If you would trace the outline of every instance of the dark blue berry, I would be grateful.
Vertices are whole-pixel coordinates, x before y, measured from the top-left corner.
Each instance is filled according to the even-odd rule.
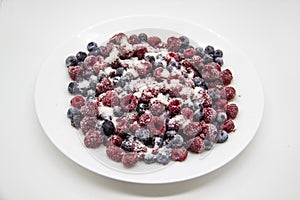
[[[193,81],[196,87],[198,87],[196,86],[200,87],[205,83],[204,79],[203,79],[198,76],[197,76],[193,78]]]
[[[220,57],[218,57],[213,60],[221,66],[223,66],[224,63],[222,58]]]
[[[221,57],[223,56],[223,52],[222,51],[218,49],[219,50],[215,50],[214,54],[214,58]]]
[[[153,140],[153,145],[158,147],[162,147],[163,145],[163,138],[159,137],[154,137]]]
[[[148,36],[144,33],[140,33],[138,36],[139,39],[144,42],[147,42],[148,38]]]
[[[79,109],[75,108],[69,108],[67,112],[68,119],[69,117],[70,119],[75,118],[73,117],[77,115],[80,116],[81,114],[81,113]]]
[[[163,63],[160,61],[155,61],[153,65],[154,68],[163,67]]]
[[[198,122],[202,120],[203,114],[201,109],[197,109],[194,113],[193,117],[193,121]]]
[[[97,43],[93,42],[89,42],[91,43],[88,43],[87,48],[88,51],[90,52],[97,48],[98,44],[97,46]]]
[[[131,140],[126,139],[125,141],[124,139],[121,145],[121,148],[127,152],[131,152],[133,150],[132,147],[133,144]]]
[[[217,115],[217,119],[216,117],[217,121],[217,122],[222,123],[224,123],[227,119],[227,114],[224,112],[219,112]]]
[[[145,61],[151,62],[149,63],[154,64],[155,60],[155,57],[153,56],[147,55],[146,57],[145,55],[145,59],[144,57]]]
[[[167,68],[169,72],[171,69],[171,72],[173,68],[180,69],[180,64],[176,61],[170,61],[168,64]]]
[[[108,136],[109,136],[115,133],[115,127],[112,121],[106,120],[105,120],[102,125],[103,133]]]
[[[97,48],[97,47],[93,49],[87,54],[90,55],[97,56],[101,54],[101,52],[100,48]]]
[[[77,65],[83,67],[84,63],[83,61],[78,61]]]
[[[181,47],[187,47],[189,45],[189,41],[188,37],[184,36],[183,36],[179,37],[179,38],[181,42]]]
[[[228,137],[228,133],[224,130],[219,130],[216,138],[217,143],[225,143],[223,142],[227,141]]]
[[[214,55],[214,47],[210,45],[209,45],[205,47],[204,51],[205,53],[210,55]]]
[[[168,153],[162,152],[163,153],[158,153],[156,156],[156,161],[157,163],[165,165],[169,163],[170,161],[170,157]]]
[[[89,96],[88,95],[88,90],[90,89],[85,87],[80,89],[80,94],[85,97]]]
[[[83,117],[82,115],[74,115],[71,119],[71,125],[77,129],[80,128],[80,123]]]
[[[147,155],[146,153],[143,159],[146,164],[151,164],[155,162],[155,160],[156,162],[155,155],[151,153],[147,153]]]
[[[177,148],[182,147],[184,140],[184,139],[181,135],[177,134],[175,135],[174,135],[173,139],[170,140],[170,143],[169,143],[172,148]]]
[[[106,73],[102,72],[100,72],[97,77],[97,79],[100,83],[105,76],[107,79],[108,75]]]
[[[145,113],[147,109],[148,111],[149,107],[148,104],[142,103],[141,103],[137,105],[136,112],[137,110],[138,115],[141,115]]]
[[[211,55],[205,54],[203,58],[203,62],[204,64],[208,64],[212,62],[213,62],[213,57]]]
[[[124,72],[124,68],[120,67],[116,69],[116,76],[122,76],[123,72]]]
[[[72,66],[78,65],[77,64],[77,60],[75,56],[70,56],[68,57],[67,57],[65,62],[67,67]]]
[[[207,151],[211,150],[214,144],[210,139],[205,138],[204,141],[205,150]]]
[[[88,69],[81,71],[81,75],[83,79],[89,80],[89,78],[93,75],[93,71]]]
[[[188,78],[188,73],[187,72],[183,72],[184,77],[187,78]]]
[[[165,140],[169,140],[173,139],[173,137],[178,133],[174,130],[170,130],[168,131],[164,134],[164,138]]]
[[[145,128],[141,128],[137,130],[136,129],[135,136],[139,141],[144,142],[148,141],[150,137],[150,133],[151,134],[149,130]]]
[[[85,52],[79,51],[76,55],[77,60],[80,61],[84,61],[87,56],[87,54]]]
[[[205,54],[203,48],[201,47],[197,47],[195,48],[196,54],[197,55],[203,58]]]
[[[221,98],[221,94],[220,90],[219,90],[216,88],[210,88],[209,90],[208,88],[208,93],[209,95],[212,99],[213,100],[215,101]]]
[[[98,82],[96,80],[92,80],[89,84],[90,89],[95,90],[96,90],[96,86]]]
[[[68,86],[68,90],[70,94],[77,94],[81,91],[79,91],[79,87],[77,82],[70,82]]]
[[[120,106],[114,106],[113,109],[113,114],[117,117],[121,117],[122,116],[124,112]]]
[[[166,60],[166,58],[161,54],[157,54],[156,57],[156,59],[161,60]]]

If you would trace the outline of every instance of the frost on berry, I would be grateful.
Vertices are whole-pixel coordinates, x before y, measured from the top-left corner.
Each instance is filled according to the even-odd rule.
[[[187,149],[183,148],[174,148],[176,149],[172,149],[171,154],[171,156],[172,160],[176,161],[180,161],[180,162],[185,160],[187,157],[188,153]]]
[[[129,153],[125,153],[122,158],[122,162],[125,167],[130,168],[134,166],[138,161],[139,160],[138,155],[136,152],[127,152]]]
[[[156,36],[151,36],[153,37],[149,37],[148,40],[149,45],[153,47],[158,47],[161,42],[162,42],[160,38]]]
[[[203,141],[204,140],[199,137],[194,137],[196,138],[193,138],[189,140],[188,141],[188,148],[191,152],[196,153],[200,153],[204,151],[205,147],[205,146]]]
[[[96,85],[96,87],[97,91],[101,94],[109,90],[113,90],[114,89],[114,85],[113,84],[108,78],[104,77],[105,78],[102,78],[101,82]]]
[[[237,105],[232,103],[233,104],[229,104],[225,106],[225,110],[228,117],[232,119],[235,119],[237,115],[239,110]]]
[[[169,51],[177,52],[179,50],[181,43],[180,39],[176,37],[172,36],[173,37],[169,37],[167,40],[167,47]]]
[[[80,128],[81,126],[82,131],[84,134],[88,132],[89,130],[94,129],[97,123],[97,118],[95,117],[89,117],[87,116],[83,118],[80,123]]]
[[[199,134],[200,134],[200,133],[202,129],[200,128],[202,127],[198,125],[200,124],[195,122],[192,122],[188,123],[188,124],[184,126],[183,131],[184,135],[191,137],[193,137]]]
[[[104,105],[109,107],[113,107],[118,105],[119,103],[119,99],[117,94],[116,93],[116,92],[109,90],[111,91],[107,91],[101,100],[101,101],[103,104]]]
[[[96,148],[100,146],[103,142],[103,137],[101,136],[99,131],[93,130],[89,130],[86,134],[84,139],[84,143],[86,147],[91,148]]]
[[[123,110],[129,112],[135,110],[136,107],[138,102],[137,98],[132,94],[129,94],[125,96],[121,99],[120,105]]]
[[[121,162],[124,152],[124,150],[122,148],[112,145],[108,146],[106,149],[106,153],[108,157],[112,160],[117,162]]]
[[[128,43],[133,45],[134,44],[139,44],[141,42],[137,35],[135,34],[131,34],[133,35],[130,35],[128,39]]]
[[[235,128],[235,125],[233,121],[229,119],[230,120],[225,121],[224,124],[221,125],[221,129],[226,131],[228,133],[232,132]]]
[[[81,71],[83,70],[83,68],[79,66],[70,66],[68,69],[69,75],[72,80],[76,80],[76,79]]]
[[[160,136],[164,135],[164,134],[166,130],[166,128],[165,121],[159,117],[155,116],[154,115],[151,119],[151,120],[148,126],[149,128],[149,129],[153,135]]]
[[[217,113],[214,109],[209,107],[210,108],[204,108],[203,111],[203,118],[206,123],[210,123],[214,121],[216,119]]]

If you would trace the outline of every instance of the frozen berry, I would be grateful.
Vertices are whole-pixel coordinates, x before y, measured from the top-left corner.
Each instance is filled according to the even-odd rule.
[[[235,127],[235,125],[233,121],[229,119],[230,120],[225,121],[224,124],[221,125],[221,129],[227,131],[225,132],[229,133],[233,131]]]
[[[207,54],[213,55],[214,53],[214,47],[210,45],[209,45],[205,47],[204,52]]]
[[[129,94],[125,96],[121,99],[120,105],[124,111],[130,112],[131,111],[135,110],[138,102],[137,98],[132,94]]]
[[[99,114],[98,107],[95,103],[90,103],[86,105],[85,105],[80,108],[80,111],[84,117],[85,116],[95,117]]]
[[[84,143],[86,147],[91,148],[96,148],[100,146],[103,142],[103,140],[102,136],[101,136],[99,131],[93,130],[89,130],[86,134],[84,139]]]
[[[144,58],[146,61],[151,63],[152,65],[155,61],[155,57],[150,55],[145,56]]]
[[[111,135],[108,139],[109,143],[115,145],[115,146],[119,146],[120,147],[122,143],[122,138],[120,136],[116,135]]]
[[[192,122],[188,123],[188,124],[184,126],[183,131],[183,132],[186,136],[193,137],[199,134],[200,134],[201,130],[201,126],[199,126],[197,122]]]
[[[152,116],[152,115],[148,113],[145,113],[141,115],[138,120],[138,124],[141,126],[146,126],[150,123]]]
[[[191,138],[193,139],[188,140],[187,145],[188,143],[188,150],[189,150],[194,153],[199,153],[204,152],[202,151],[206,148],[205,147],[203,140],[199,137],[194,137],[196,138]]]
[[[201,58],[204,57],[205,54],[203,48],[201,47],[197,47],[195,48],[196,52],[196,55],[200,56]]]
[[[181,111],[181,113],[186,120],[188,120],[192,121],[193,119],[193,117],[194,113],[192,109],[188,108],[183,108]]]
[[[224,63],[223,58],[219,57],[218,57],[214,59],[215,63],[217,63],[221,66],[223,66]]]
[[[223,52],[220,50],[218,49],[214,51],[214,56],[215,58],[219,57],[223,57]]]
[[[195,54],[196,56],[196,50],[193,48],[187,48],[189,49],[185,49],[183,53],[185,58],[192,58]]]
[[[122,149],[122,148],[112,145],[111,145],[107,147],[106,152],[107,156],[111,159],[117,162],[121,162],[124,152]]]
[[[225,106],[226,113],[229,118],[234,119],[235,119],[237,115],[239,110],[236,104],[229,104]]]
[[[134,45],[132,44],[137,44],[141,42],[140,38],[135,34],[131,35],[130,35],[128,39],[128,43]]]
[[[184,138],[180,135],[179,134],[175,134],[172,139],[171,139],[169,143],[172,148],[177,148],[182,147],[184,142]]]
[[[150,72],[152,68],[152,64],[150,62],[146,61],[142,61],[141,63],[135,66],[135,70],[137,71],[140,76],[144,77]]]
[[[222,123],[223,123],[227,120],[227,116],[226,112],[218,112],[216,119],[217,119],[217,122]]]
[[[101,82],[97,84],[96,88],[99,93],[101,94],[109,90],[113,90],[114,89],[114,85],[113,84],[108,78],[104,77],[105,78],[102,78]]]
[[[108,120],[105,120],[102,125],[103,133],[108,136],[113,135],[115,132],[115,127],[113,122]]]
[[[229,101],[233,99],[234,99],[235,95],[236,97],[236,92],[235,88],[231,87],[232,86],[228,86],[224,88],[221,92],[223,97],[225,97],[227,101]]]
[[[185,148],[175,148],[177,149],[172,149],[171,154],[171,156],[172,160],[177,161],[183,161],[187,158],[188,152]]]
[[[201,121],[201,120],[203,116],[202,109],[198,109],[196,110],[195,111],[193,117],[193,121],[197,122]]]
[[[149,45],[156,48],[161,42],[161,39],[160,38],[156,36],[151,36],[153,37],[149,37],[147,41],[148,41]]]
[[[157,163],[165,165],[169,163],[170,161],[170,156],[169,152],[159,152],[156,156],[156,161]]]
[[[143,59],[146,52],[147,52],[147,48],[143,46],[140,46],[136,47],[136,48],[134,52],[134,56],[136,56],[139,60]]]
[[[148,141],[149,137],[150,139],[150,134],[151,134],[149,130],[145,128],[141,128],[135,131],[135,137],[142,142]]]
[[[232,73],[229,69],[226,69],[221,72],[221,77],[224,85],[229,85],[231,82],[233,78]]]
[[[88,43],[87,48],[88,51],[90,52],[97,48],[98,47],[97,43],[93,42],[89,42],[91,43]]]
[[[167,40],[167,45],[168,51],[170,51],[177,52],[179,49],[181,45],[181,40],[179,38],[175,37],[171,36],[173,37],[169,37]]]
[[[228,137],[228,133],[224,130],[219,130],[218,134],[216,139],[217,143],[223,143],[227,141]]]
[[[70,66],[68,69],[68,71],[69,75],[72,80],[76,80],[76,78],[77,78],[79,74],[83,69],[81,66]]]
[[[200,87],[204,85],[205,82],[204,79],[200,78],[202,77],[196,76],[198,77],[193,78],[193,81],[195,85],[196,86]]]
[[[151,99],[155,97],[157,97],[158,93],[158,91],[154,88],[146,88],[148,89],[144,89],[142,92],[141,96],[139,100],[146,103],[150,102]]]
[[[220,90],[219,90],[216,88],[209,88],[208,91],[209,96],[213,99],[212,100],[216,101],[217,100],[221,98],[221,95]]]
[[[120,106],[114,106],[113,108],[113,112],[114,116],[119,117],[121,117],[122,116],[124,112]]]
[[[78,83],[74,81],[75,82],[70,82],[68,86],[68,89],[69,93],[75,95],[73,94],[78,94],[80,92]]]
[[[165,110],[165,105],[161,102],[157,100],[153,101],[151,104],[150,102],[150,106],[149,110],[150,110],[152,115],[158,116],[162,114]]]
[[[174,99],[170,101],[168,106],[168,110],[173,114],[175,115],[176,114],[180,113],[182,105],[182,102],[178,99]]]
[[[187,47],[189,44],[189,38],[185,36],[180,36],[179,38],[181,42],[181,48]]]
[[[118,96],[115,92],[110,90],[111,91],[107,91],[104,96],[101,100],[103,104],[104,105],[109,107],[113,107],[118,105],[119,104],[119,100]]]
[[[205,140],[204,138],[204,144],[206,152],[207,151],[211,150],[214,144],[212,140],[206,138]]]
[[[71,105],[76,108],[81,108],[82,105],[83,107],[85,100],[82,96],[78,95],[74,97],[73,97],[70,102]]]
[[[87,54],[85,52],[79,51],[76,55],[77,60],[80,61],[84,61],[87,56]]]
[[[67,57],[65,62],[67,67],[72,66],[78,65],[77,64],[77,58],[74,56],[70,56],[68,57]]]
[[[88,132],[89,130],[94,129],[95,129],[95,127],[97,123],[97,118],[95,117],[89,117],[87,116],[83,118],[80,123],[80,128],[81,126],[82,131],[84,134]]]
[[[143,159],[146,164],[151,164],[155,162],[156,160],[155,159],[155,155],[151,153],[147,153],[145,154]]]
[[[127,152],[131,152],[133,149],[133,141],[131,140],[126,139],[128,140],[123,140],[122,145],[121,143],[121,148]]]
[[[209,108],[204,108],[203,111],[203,118],[206,123],[210,123],[214,121],[216,119],[217,113],[213,108],[207,107]]]
[[[116,34],[110,38],[109,42],[111,43],[120,45],[125,38],[127,41],[127,36],[123,33],[119,33],[117,34]]]
[[[206,124],[206,126],[204,130],[202,131],[206,136],[206,138],[211,139],[213,141],[215,140],[217,136],[218,130],[214,124]]]
[[[125,167],[130,168],[134,166],[138,161],[139,160],[138,156],[136,152],[128,152],[130,153],[125,153],[122,158],[122,162]]]
[[[148,111],[149,107],[148,104],[143,103],[139,103],[141,104],[138,104],[136,110],[139,115],[141,115],[145,113],[147,109]]]
[[[147,42],[148,38],[148,36],[144,33],[140,33],[138,36],[138,38],[141,40],[139,41]]]
[[[149,124],[149,129],[153,135],[157,136],[161,136],[165,133],[166,129],[165,123],[164,120],[163,121],[160,117],[154,116],[151,119],[151,120]]]

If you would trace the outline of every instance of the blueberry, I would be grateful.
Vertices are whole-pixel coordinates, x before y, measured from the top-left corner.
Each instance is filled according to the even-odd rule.
[[[154,146],[161,147],[163,146],[163,138],[159,137],[155,137],[154,136],[153,141]]]
[[[115,77],[112,81],[115,87],[116,86],[118,85],[120,79],[118,78],[120,77]]]
[[[80,123],[83,117],[82,115],[74,115],[72,119],[71,117],[71,125],[76,128],[78,128],[76,129],[80,128]]]
[[[108,136],[109,136],[115,133],[115,127],[112,121],[106,120],[105,120],[102,125],[103,133]]]
[[[148,104],[143,103],[139,103],[141,104],[138,104],[136,110],[139,116],[140,115],[141,115],[145,113],[145,111],[149,109],[149,108]]]
[[[150,134],[151,134],[149,130],[145,128],[141,128],[137,130],[136,129],[135,136],[139,141],[144,142],[148,141],[149,137],[150,139]]]
[[[77,82],[70,82],[68,86],[68,90],[70,94],[77,94],[81,91],[79,91],[79,87]]]
[[[170,157],[167,153],[161,152],[163,153],[158,153],[156,156],[156,161],[157,163],[165,165],[169,163],[170,161]]]
[[[174,130],[171,130],[167,131],[164,135],[164,139],[166,140],[170,140],[174,138],[174,136],[178,133]]]
[[[138,36],[139,39],[144,42],[147,42],[148,38],[148,36],[144,33],[140,33]]]
[[[93,75],[93,71],[88,69],[84,70],[81,72],[81,74],[82,78],[88,80],[89,80],[89,78]]]
[[[80,61],[84,61],[87,56],[87,54],[85,52],[79,51],[76,55],[77,60]]]
[[[77,65],[83,67],[84,63],[83,61],[79,61],[78,60]]]
[[[86,94],[87,99],[89,97],[95,97],[96,93],[95,90],[94,90],[90,88],[87,90],[87,96]]]
[[[70,56],[68,57],[67,57],[65,62],[67,67],[72,66],[78,65],[77,64],[77,60],[75,56]]]
[[[204,79],[203,79],[198,76],[197,76],[193,78],[193,81],[196,87],[198,87],[196,86],[200,87],[205,83]]]
[[[220,90],[219,90],[216,88],[210,88],[209,90],[208,88],[208,93],[209,95],[212,99],[213,100],[215,101],[221,98],[221,95]]]
[[[75,117],[73,116],[80,115],[81,115],[81,113],[79,109],[75,108],[69,108],[67,112],[68,119],[69,117],[71,119]]]
[[[160,61],[155,61],[153,65],[154,68],[163,67],[164,67],[162,62]]]
[[[204,138],[204,144],[206,152],[207,151],[211,150],[214,144],[211,140],[206,138],[205,140]]]
[[[88,51],[90,52],[94,50],[96,47],[97,49],[98,44],[97,46],[97,43],[93,42],[89,42],[91,43],[88,43],[87,48]]]
[[[183,76],[186,78],[188,78],[188,73],[187,72],[183,72]]]
[[[205,53],[210,55],[214,55],[214,47],[210,45],[209,45],[205,47],[204,51]]]
[[[100,83],[101,81],[105,76],[107,79],[108,75],[106,73],[102,72],[100,72],[97,77],[97,79]]]
[[[202,47],[197,47],[195,48],[196,54],[197,55],[203,58],[205,54]]]
[[[203,114],[201,109],[197,109],[194,113],[193,117],[193,121],[198,122],[202,120]]]
[[[133,93],[133,92],[130,86],[128,85],[127,85],[122,89],[128,93]]]
[[[145,61],[151,62],[149,63],[154,64],[155,60],[155,57],[153,56],[147,55],[146,57],[145,55],[145,59],[144,57]]]
[[[217,118],[217,122],[222,123],[226,121],[227,117],[227,116],[225,112],[219,112],[217,115],[217,116],[216,120]]]
[[[92,80],[89,84],[90,89],[95,90],[96,90],[96,87],[98,83],[96,80]]]
[[[221,50],[217,49],[218,50],[215,50],[214,54],[214,58],[221,57],[223,56],[223,52]]]
[[[127,139],[125,141],[124,139],[121,145],[121,148],[126,151],[129,152],[133,151],[132,150],[132,146],[133,144],[131,140]]]
[[[156,57],[156,59],[161,60],[166,60],[166,58],[161,54],[157,54]]]
[[[145,157],[143,158],[145,163],[147,164],[151,164],[155,162],[156,161],[155,156],[155,155],[151,153],[147,153],[143,156]]]
[[[175,134],[173,138],[170,142],[170,146],[173,148],[177,148],[182,147],[184,140],[182,136],[177,134],[176,135]]]
[[[223,66],[224,63],[222,58],[220,57],[218,57],[213,60],[221,66]]]
[[[117,117],[121,117],[122,116],[124,112],[120,106],[114,106],[113,109],[113,114]]]
[[[171,70],[172,72],[172,68],[180,69],[180,64],[178,62],[174,61],[170,61],[167,67],[168,71],[170,71]]]
[[[189,41],[188,37],[184,36],[183,36],[179,37],[179,38],[181,42],[181,47],[187,47],[189,45]]]
[[[116,69],[116,76],[122,76],[123,72],[124,72],[124,68],[120,67]]]
[[[85,97],[89,96],[88,95],[88,90],[90,89],[85,87],[80,89],[80,94]]]
[[[101,54],[101,52],[100,48],[97,48],[97,47],[93,49],[87,54],[90,55],[97,56]]]
[[[213,57],[210,55],[206,54],[205,56],[204,54],[203,61],[204,64],[208,64],[212,62],[213,62]]]
[[[228,137],[228,133],[224,130],[219,130],[216,138],[217,143],[223,143],[227,141]]]

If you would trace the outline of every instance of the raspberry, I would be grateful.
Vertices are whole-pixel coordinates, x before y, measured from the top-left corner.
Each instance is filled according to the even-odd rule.
[[[226,69],[221,72],[221,77],[224,85],[229,85],[231,82],[233,78],[232,73],[229,69]]]
[[[139,119],[139,117],[137,113],[133,112],[128,112],[130,113],[125,113],[124,118],[125,119],[131,124],[132,123],[133,123]]]
[[[84,117],[85,116],[96,117],[99,113],[97,104],[96,103],[92,103],[92,102],[86,105],[81,107],[80,110],[80,111]]]
[[[202,99],[203,102],[202,103],[203,107],[211,107],[212,105],[212,99],[209,95],[207,91],[206,90],[203,94]]]
[[[134,51],[130,49],[127,49],[126,46],[121,46],[117,47],[119,51],[119,57],[122,59],[127,59],[131,58],[134,54]]]
[[[193,137],[199,134],[200,134],[200,133],[202,129],[200,128],[202,127],[198,125],[200,124],[195,122],[190,122],[190,123],[185,126],[184,125],[183,132],[186,136],[193,136]]]
[[[224,99],[225,97],[227,101],[229,101],[233,99],[234,99],[235,95],[236,97],[236,92],[235,88],[231,87],[232,86],[229,86],[225,87],[225,88],[221,90],[221,94]]]
[[[145,113],[141,115],[138,120],[138,124],[141,126],[145,126],[149,124],[151,120],[152,116],[151,114]]]
[[[183,108],[181,111],[181,112],[185,119],[193,121],[193,117],[194,113],[192,109],[188,108]]]
[[[125,96],[121,99],[120,105],[124,111],[130,112],[131,111],[135,110],[136,107],[138,102],[137,98],[132,94],[129,94]]]
[[[216,119],[217,113],[214,109],[209,107],[210,108],[204,108],[203,111],[203,118],[206,123],[210,123],[214,121]]]
[[[89,130],[86,134],[84,139],[84,143],[86,147],[91,148],[95,148],[99,147],[102,143],[103,145],[103,137],[101,136],[99,131],[93,130]]]
[[[228,101],[225,99],[220,99],[215,102],[215,106],[216,110],[220,111],[224,111],[226,104],[227,106]]]
[[[120,136],[121,136],[125,135],[128,131],[130,127],[130,125],[128,121],[129,120],[127,120],[123,118],[119,118],[118,120],[117,118],[117,124],[115,130],[116,133]]]
[[[167,129],[170,130],[178,131],[180,127],[182,124],[183,116],[182,119],[178,117],[177,116],[178,116],[180,115],[178,115],[175,117],[171,118],[168,122],[167,125]]]
[[[168,107],[168,108],[171,113],[171,114],[175,115],[179,113],[180,113],[181,108],[182,106],[182,102],[178,99],[174,99],[170,101]]]
[[[88,116],[84,117],[81,121],[80,124],[82,131],[84,134],[88,132],[89,130],[94,129],[97,123],[97,118],[95,117],[89,117]]]
[[[139,44],[141,42],[139,38],[136,34],[132,34],[134,35],[130,35],[128,39],[128,43],[133,45],[134,44]]]
[[[122,162],[125,167],[130,168],[134,166],[138,161],[139,160],[138,158],[138,154],[135,152],[128,152],[130,153],[126,153],[123,155]]]
[[[183,53],[185,58],[192,58],[196,53],[195,49],[193,48],[187,48],[189,49],[185,49]]]
[[[94,73],[95,74],[99,74],[100,71],[106,69],[107,65],[107,64],[103,62],[99,63],[101,62],[97,62],[93,65],[92,69]]]
[[[189,140],[188,140],[187,144],[188,142],[188,150],[189,150],[194,153],[200,153],[204,151],[205,147],[203,140],[199,137],[194,137],[196,138],[193,138]]]
[[[160,67],[156,68],[153,72],[153,76],[154,76],[156,81],[159,82],[163,81],[166,77],[167,76],[163,76],[165,75],[163,74],[165,70],[167,73],[165,74],[169,75],[169,72],[162,67]]]
[[[234,130],[235,126],[234,122],[233,121],[229,119],[230,120],[225,121],[225,123],[221,125],[221,129],[226,131],[228,133],[232,132]]]
[[[79,95],[78,95],[74,97],[73,97],[70,102],[71,105],[76,108],[81,108],[84,104],[85,101],[83,97]]]
[[[110,90],[111,91],[107,91],[101,101],[102,101],[103,105],[110,107],[113,107],[118,105],[119,104],[119,100],[118,96],[115,92]]]
[[[113,90],[114,89],[114,85],[113,84],[108,78],[104,77],[105,78],[102,78],[101,82],[96,85],[96,90],[101,94],[109,90]]]
[[[148,89],[144,89],[142,92],[141,96],[139,100],[142,102],[148,103],[151,99],[158,96],[158,91],[154,88],[146,88]]]
[[[119,33],[117,34],[116,34],[112,37],[111,37],[109,41],[110,43],[119,44],[120,45],[122,43],[123,39],[127,39],[127,36],[123,33]]]
[[[83,69],[81,66],[70,66],[68,69],[68,71],[69,75],[72,80],[76,80],[76,78],[77,78],[79,74]]]
[[[179,55],[173,52],[170,52],[168,55],[167,59],[167,63],[168,63],[173,60],[175,59],[175,61],[179,62],[180,58],[179,60]]]
[[[175,37],[169,37],[167,40],[167,45],[168,51],[170,51],[177,52],[179,49],[181,44],[181,40],[179,38]]]
[[[217,69],[211,65],[208,65],[204,66],[201,72],[203,79],[205,79],[207,81],[212,81],[218,79],[220,76],[220,72],[217,70],[219,69]]]
[[[152,115],[158,116],[162,114],[165,110],[165,105],[161,102],[157,100],[153,101],[151,104],[150,102],[150,106],[149,109]]]
[[[152,133],[153,135],[160,136],[164,135],[164,134],[166,130],[165,121],[159,117],[155,116],[154,115],[151,119],[150,123],[149,124],[149,129]]]
[[[135,69],[138,73],[139,75],[143,77],[147,75],[151,70],[152,69],[152,65],[151,63],[146,61],[142,61],[140,65],[136,65],[135,68]]]
[[[110,144],[120,147],[122,143],[122,138],[119,136],[117,135],[113,135],[108,138],[109,144]]]
[[[117,162],[121,162],[124,152],[122,148],[112,145],[111,145],[107,147],[106,152],[107,156],[112,160],[116,161]]]
[[[161,39],[159,37],[155,36],[151,37],[149,37],[148,40],[149,45],[156,48],[161,42]]]
[[[134,55],[135,56],[140,60],[144,58],[145,53],[148,52],[146,47],[142,46],[137,46],[135,50]]]
[[[232,119],[235,119],[237,115],[239,110],[236,104],[229,104],[225,106],[225,110],[228,117]]]
[[[204,131],[203,130],[203,134],[207,135],[206,136],[206,138],[208,138],[214,141],[216,139],[218,132],[218,131],[215,125],[213,124],[206,124],[206,127]]]
[[[102,56],[103,55],[105,57],[109,56],[109,55],[113,48],[113,44],[111,43],[107,43],[105,47],[100,48],[100,52]]]
[[[100,58],[103,58],[101,57],[96,56],[90,55],[92,56],[87,56],[84,61],[83,66],[83,67],[87,69],[88,68],[89,68],[96,64],[97,62],[102,61],[104,60]]]
[[[169,93],[170,97],[174,97],[172,98],[176,97],[179,97],[180,96],[180,92],[182,91],[183,86],[181,85],[177,85],[175,86],[171,88],[170,87]]]
[[[188,153],[187,149],[183,148],[174,148],[176,149],[172,149],[171,154],[171,159],[175,161],[184,161],[187,157]]]

